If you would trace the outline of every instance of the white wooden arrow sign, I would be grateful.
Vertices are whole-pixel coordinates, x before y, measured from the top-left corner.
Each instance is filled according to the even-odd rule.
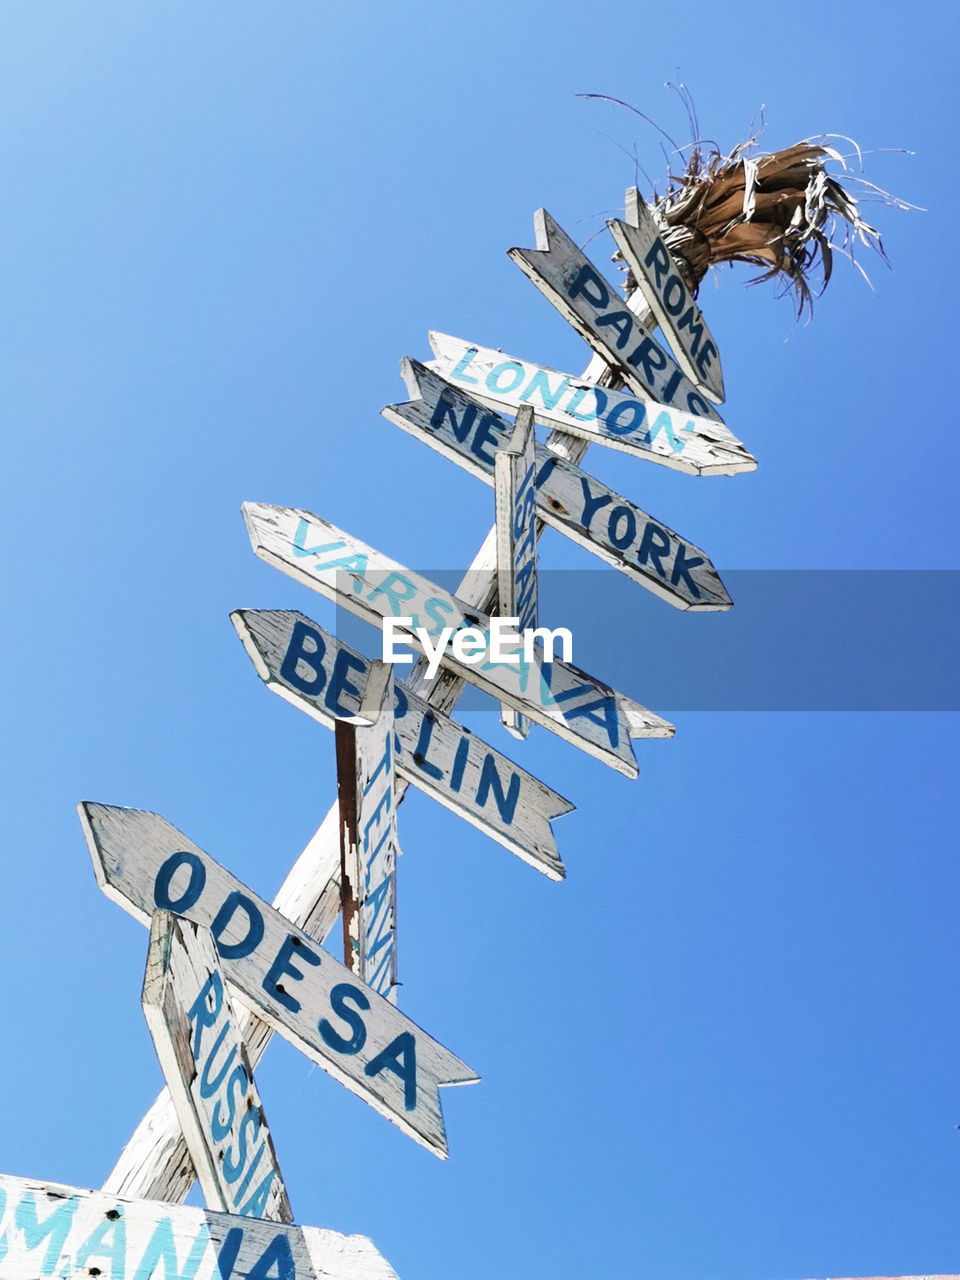
[[[335,725],[341,844],[341,905],[346,966],[394,1005],[397,997],[396,897],[397,829],[395,783],[393,666],[382,662],[372,662],[361,703],[361,715],[371,723],[363,727],[339,721]]]
[[[395,763],[398,774],[555,881],[563,878],[565,872],[549,822],[573,810],[571,803],[401,683],[394,682]],[[328,727],[359,709],[372,662],[299,612],[238,610],[230,616],[260,678],[277,694]]]
[[[61,1280],[184,1280],[348,1280],[397,1280],[396,1274],[368,1238],[309,1227],[296,1227],[150,1200],[133,1200],[59,1184],[0,1175],[0,1280],[32,1280],[49,1276]]]
[[[562,373],[432,330],[428,337],[435,356],[425,367],[465,390],[471,398],[496,411],[513,413],[524,405],[532,405],[537,424],[695,475],[732,474],[755,470],[758,461],[723,423],[664,405],[644,393],[630,393],[597,386],[579,377]]]
[[[535,512],[551,526],[675,607],[703,611],[728,610],[733,603],[706,553],[584,471],[536,443]],[[495,451],[509,440],[513,428],[491,410],[484,407],[420,363],[404,357],[400,369],[413,400],[384,407],[383,416],[488,483],[493,485]]]
[[[650,209],[640,196],[636,186],[627,190],[627,220],[609,219],[607,225],[652,312],[675,352],[679,364],[690,379],[715,401],[722,402],[725,398],[719,351],[678,266],[661,238],[659,228]]]
[[[250,1064],[238,1029],[210,930],[160,909],[153,914],[142,1000],[145,1015],[206,1203],[209,1208],[288,1224],[294,1220]]]
[[[494,658],[490,641],[490,617],[326,521],[306,511],[245,502],[243,512],[253,547],[259,557],[374,625],[381,626],[385,618],[410,618],[410,623],[398,629],[405,642],[426,653],[425,641],[416,633],[423,628],[428,638],[470,627],[478,644],[471,663],[458,657],[455,646],[447,649],[441,658],[444,666],[631,778],[639,772],[630,742],[631,736],[671,737],[675,730],[670,723],[558,657],[548,663],[539,651],[517,666]]]
[[[671,355],[657,343],[616,289],[603,278],[582,252],[543,208],[535,214],[537,250],[513,248],[508,254],[602,358],[615,367],[632,389],[648,393],[660,402],[697,415],[722,421],[712,404],[682,371]]]
[[[535,439],[532,410],[527,406],[519,411],[513,436],[496,451],[494,469],[496,521],[496,543],[499,617],[517,618],[518,627],[521,631],[538,627],[537,541],[535,516],[536,490],[536,472]],[[501,704],[501,722],[518,738],[527,738],[530,720],[511,707]]]
[[[317,945],[313,939],[252,892],[159,814],[85,802],[78,807],[99,885],[107,896],[148,925],[155,909],[170,910],[212,930],[227,983],[259,1016],[320,1066],[435,1154],[446,1157],[447,1149],[438,1087],[478,1081],[472,1070]]]

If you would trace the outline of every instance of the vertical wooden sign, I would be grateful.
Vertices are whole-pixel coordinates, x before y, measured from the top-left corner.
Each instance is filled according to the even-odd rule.
[[[153,914],[142,1000],[144,1012],[207,1206],[213,1210],[287,1223],[294,1220],[247,1054],[238,1030],[211,931],[163,909]]]
[[[533,408],[525,404],[517,413],[515,428],[509,442],[496,450],[494,468],[498,597],[498,610],[501,617],[517,618],[519,632],[538,627],[537,544],[535,521],[536,485],[536,449]],[[516,738],[527,738],[531,721],[514,708],[501,703],[501,722]]]
[[[397,993],[396,892],[397,824],[396,820],[393,665],[373,661],[360,706],[360,717],[370,722],[368,726],[339,721],[335,724],[341,847],[341,901],[346,965],[373,989],[396,1005]]]
[[[663,332],[668,339],[685,374],[714,401],[723,402],[725,395],[718,349],[678,264],[665,245],[651,210],[641,197],[636,187],[630,187],[626,196],[626,220],[608,219],[607,224],[622,255]]]

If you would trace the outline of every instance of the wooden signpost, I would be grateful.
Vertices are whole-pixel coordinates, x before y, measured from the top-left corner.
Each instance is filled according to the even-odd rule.
[[[508,251],[512,259],[604,360],[614,366],[632,389],[648,393],[658,401],[697,415],[721,421],[713,405],[682,371],[671,355],[658,344],[620,294],[599,273],[581,251],[543,208],[535,214],[537,250],[515,248]]]
[[[267,904],[158,814],[85,802],[78,807],[97,878],[103,893],[146,924],[156,909],[169,910],[211,930],[219,953],[224,978],[276,1031],[417,1141],[443,1158],[448,1153],[438,1089],[442,1086],[477,1082],[473,1071],[327,953],[320,954],[314,940]]]
[[[494,469],[497,546],[498,616],[516,618],[518,629],[522,631],[536,628],[538,624],[537,544],[534,512],[536,503],[536,470],[535,439],[532,410],[527,406],[518,413],[513,434],[508,442],[496,450]],[[501,704],[501,722],[518,738],[527,738],[530,720],[511,707]]]
[[[728,610],[733,603],[706,553],[602,483],[540,444],[535,444],[536,471],[534,500],[536,513],[543,521],[676,608],[703,611]],[[384,407],[382,416],[488,483],[495,484],[495,452],[509,441],[514,427],[418,362],[405,357],[400,366],[412,400]]]
[[[147,1200],[128,1199],[58,1184],[0,1174],[0,1280],[36,1280],[40,1277],[74,1280],[210,1280],[397,1280],[396,1274],[367,1237],[243,1217]]]
[[[341,845],[341,908],[346,966],[369,986],[392,1003],[397,1003],[396,891],[397,835],[393,702],[394,687],[392,666],[376,661],[370,667],[361,704],[361,715],[371,723],[361,727],[339,720],[335,726]]]
[[[679,364],[688,377],[714,401],[722,403],[725,397],[718,349],[679,267],[661,238],[659,228],[650,209],[641,198],[635,186],[627,191],[626,220],[608,219],[607,225],[625,261],[665,335],[671,343]]]
[[[550,823],[554,819],[572,811],[575,806],[410,689],[396,682],[394,687],[395,767],[399,775],[552,879],[562,880],[564,871]],[[358,713],[372,663],[299,612],[240,610],[230,616],[260,678],[275,693],[331,729],[337,723],[331,705],[341,719],[355,709]]]
[[[207,1206],[220,1211],[288,1223],[293,1216],[253,1075],[236,1023],[211,931],[160,909],[153,914],[142,1000],[145,1015]]]
[[[538,424],[693,475],[728,475],[755,470],[758,461],[723,423],[662,404],[645,393],[617,391],[444,334],[430,331],[429,339],[435,358],[425,364],[428,369],[464,390],[472,399],[500,413],[513,413],[525,405],[531,405]]]
[[[397,638],[426,655],[403,681],[388,662],[366,659],[303,615],[292,611],[239,610],[230,617],[263,682],[335,732],[339,797],[270,906],[158,814],[83,802],[80,816],[101,889],[151,929],[142,1004],[168,1084],[126,1146],[102,1193],[0,1176],[0,1280],[61,1279],[170,1280],[397,1280],[368,1239],[290,1225],[292,1216],[252,1069],[275,1030],[435,1155],[448,1152],[438,1089],[477,1081],[471,1069],[396,1009],[397,805],[411,782],[556,881],[564,872],[550,824],[573,805],[449,717],[465,680],[498,699],[504,725],[522,739],[536,722],[632,778],[638,773],[630,738],[672,736],[671,724],[551,652],[539,624],[536,543],[542,524],[550,524],[679,609],[723,610],[732,603],[707,555],[578,467],[591,441],[694,474],[736,474],[757,464],[712,407],[724,394],[719,354],[681,269],[666,247],[652,214],[633,187],[624,218],[607,223],[638,288],[622,299],[543,209],[536,214],[537,250],[512,249],[509,254],[597,353],[579,379],[432,332],[434,362],[401,364],[412,400],[384,408],[384,416],[494,487],[497,522],[454,595],[307,511],[253,503],[243,506],[251,543],[260,557],[383,631],[384,659],[413,662],[387,650]],[[542,643],[524,644],[517,662],[499,646],[503,618]],[[346,965],[319,948],[341,914]],[[196,1173],[211,1211],[180,1208]],[[649,334],[654,319],[675,348],[679,364]],[[545,445],[535,441],[534,423],[553,429]]]
[[[539,653],[518,665],[492,659],[490,640],[490,616],[453,596],[435,584],[377,552],[359,540],[309,512],[257,503],[244,503],[243,512],[254,549],[260,557],[364,619],[379,627],[385,618],[410,617],[409,627],[403,627],[405,642],[425,653],[425,641],[414,632],[431,624],[431,634],[471,627],[478,634],[473,663],[457,657],[455,648],[448,649],[441,659],[452,671],[629,777],[637,777],[638,769],[630,737],[672,737],[673,725],[560,658],[545,662]]]

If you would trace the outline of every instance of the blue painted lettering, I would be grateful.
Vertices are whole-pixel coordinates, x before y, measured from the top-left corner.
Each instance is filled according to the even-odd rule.
[[[645,566],[648,561],[652,562],[657,573],[664,579],[667,575],[661,562],[663,557],[670,552],[670,540],[667,532],[652,521],[648,521],[642,536],[638,553],[638,561],[641,566]]]
[[[247,1133],[250,1129],[250,1143],[255,1142],[259,1134],[261,1123],[261,1114],[259,1109],[250,1109],[242,1116],[237,1135],[236,1154],[231,1146],[224,1152],[223,1165],[223,1176],[228,1185],[236,1182],[247,1163]],[[238,1202],[246,1189],[246,1179],[234,1195],[234,1204]]]
[[[621,350],[628,344],[634,327],[634,319],[630,312],[625,310],[616,310],[596,318],[595,325],[598,330],[605,327],[613,327],[617,333],[616,344],[616,349]]]
[[[535,369],[530,381],[520,396],[521,403],[531,401],[535,392],[539,392],[544,407],[549,410],[556,408],[557,404],[568,387],[570,381],[569,377],[563,377],[555,390],[551,388],[546,370]]]
[[[514,361],[504,361],[492,368],[488,374],[486,380],[487,387],[495,393],[505,394],[514,391],[524,379],[525,373],[523,366],[519,363]],[[504,373],[507,377],[508,385],[504,385]]]
[[[262,1218],[269,1201],[269,1193],[276,1173],[271,1169],[264,1177],[245,1203],[238,1211],[240,1216],[248,1216],[256,1218]]]
[[[200,1046],[204,1027],[212,1027],[216,1022],[223,1004],[223,985],[218,973],[214,972],[209,974],[188,1013],[190,1021],[195,1023],[192,1052],[195,1060],[199,1060]],[[207,997],[211,997],[212,1007],[207,1006]]]
[[[218,1091],[233,1063],[236,1057],[237,1049],[236,1044],[233,1045],[214,1079],[210,1078],[210,1068],[231,1027],[227,1020],[223,1025],[216,1040],[211,1049],[203,1066],[200,1079],[200,1093],[203,1098],[208,1098]]]
[[[62,1252],[78,1203],[77,1197],[71,1197],[60,1202],[42,1222],[38,1220],[36,1203],[34,1193],[26,1192],[16,1206],[15,1224],[23,1233],[26,1250],[31,1251],[48,1239],[41,1270],[42,1275],[50,1276]]]
[[[326,652],[323,637],[313,628],[298,620],[294,625],[280,671],[281,677],[299,691],[310,695],[319,694],[322,690],[327,677],[321,663]],[[309,679],[299,673],[301,662],[313,674]]]
[[[157,1223],[131,1280],[150,1280],[160,1274],[159,1267],[162,1261],[165,1280],[194,1280],[209,1242],[209,1227],[207,1223],[202,1223],[192,1243],[186,1260],[181,1270],[177,1256],[171,1219],[163,1216]],[[217,1273],[225,1280],[229,1280],[229,1270]],[[120,1276],[111,1275],[110,1280],[120,1280]]]
[[[615,435],[627,435],[642,425],[646,415],[646,407],[642,402],[635,400],[625,400],[616,405],[610,412],[605,420],[604,425],[607,431]],[[621,418],[628,414],[629,418],[625,424],[621,423]]]
[[[195,905],[203,890],[206,877],[206,871],[200,858],[195,854],[188,852],[176,852],[167,858],[157,872],[154,889],[154,901],[157,908],[183,914]],[[190,870],[188,884],[182,894],[175,900],[171,895],[171,884],[176,872],[183,866],[188,866]]]
[[[608,305],[610,298],[609,292],[605,283],[595,270],[588,264],[584,264],[573,281],[568,287],[568,295],[572,299],[582,296],[594,307],[601,309]]]
[[[230,1131],[236,1114],[236,1103],[244,1096],[250,1082],[246,1069],[242,1063],[232,1070],[222,1098],[217,1100],[210,1117],[210,1131],[215,1141],[222,1141]],[[224,1098],[227,1104],[227,1115],[221,1118],[220,1108]]]
[[[626,507],[621,505],[616,507],[610,512],[608,520],[608,535],[610,540],[618,549],[623,550],[632,544],[636,536],[636,521],[632,511]]]
[[[388,1069],[404,1083],[404,1104],[407,1111],[416,1109],[417,1094],[416,1075],[416,1051],[414,1035],[405,1031],[400,1034],[364,1067],[366,1076],[373,1077]]]
[[[75,1264],[77,1272],[83,1272],[91,1258],[109,1260],[110,1272],[110,1280],[123,1280],[125,1269],[126,1229],[123,1216],[112,1219],[106,1219],[96,1226],[77,1251]]]
[[[469,435],[479,411],[479,406],[472,402],[464,406],[463,418],[458,421],[454,405],[454,397],[452,392],[444,389],[439,396],[431,416],[430,427],[441,427],[446,419],[449,419],[450,427],[455,437],[459,443],[463,443]]]
[[[363,1048],[367,1033],[363,1020],[357,1012],[349,1007],[346,1001],[351,1001],[361,1010],[369,1010],[369,1000],[361,989],[349,983],[339,983],[330,990],[330,1002],[332,1011],[350,1027],[351,1033],[349,1038],[342,1036],[326,1018],[321,1019],[318,1024],[319,1031],[326,1044],[338,1052],[346,1054],[355,1054]]]
[[[240,891],[234,890],[228,894],[210,927],[221,958],[230,960],[242,958],[252,953],[262,940],[264,932],[264,921],[258,908],[252,900]],[[242,912],[247,918],[247,929],[245,937],[237,942],[224,942],[223,936],[238,911]]]
[[[295,956],[312,966],[320,966],[321,958],[296,935],[288,935],[281,946],[268,972],[262,981],[263,989],[292,1012],[298,1012],[302,1005],[280,983],[280,979],[289,977],[296,981],[301,981],[305,974],[290,961]]]
[[[700,590],[694,580],[690,575],[690,570],[704,563],[704,558],[697,556],[687,556],[685,543],[680,542],[671,575],[671,584],[676,586],[682,578],[693,595],[698,598],[701,594]]]
[[[341,696],[345,694],[359,702],[362,696],[360,689],[349,680],[350,671],[365,675],[369,664],[363,659],[341,648],[337,652],[330,681],[324,700],[325,707],[335,716],[351,715],[355,708],[342,703]]]
[[[520,775],[512,772],[506,791],[504,789],[495,758],[492,754],[487,753],[482,762],[480,779],[477,791],[477,804],[482,807],[487,803],[488,796],[492,794],[501,817],[507,825],[512,824],[520,791]]]
[[[470,347],[465,351],[457,365],[452,372],[450,376],[452,380],[457,380],[463,383],[477,385],[478,379],[467,374],[467,370],[478,353],[477,347]]]
[[[247,1280],[296,1280],[296,1270],[288,1237],[285,1233],[279,1233],[270,1242],[264,1252],[248,1273]]]

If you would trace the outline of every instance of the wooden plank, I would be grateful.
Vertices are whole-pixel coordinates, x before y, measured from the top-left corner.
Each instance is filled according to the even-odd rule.
[[[627,190],[626,220],[608,219],[607,224],[624,260],[634,277],[662,331],[672,346],[680,366],[688,377],[714,401],[722,403],[725,397],[719,351],[679,266],[664,243],[651,209],[642,199],[636,187]]]
[[[246,502],[242,508],[253,548],[261,558],[377,627],[387,618],[411,617],[410,626],[403,629],[410,645],[426,653],[425,644],[413,631],[428,623],[459,630],[470,626],[478,632],[477,665],[461,660],[450,647],[443,655],[443,665],[583,750],[632,778],[639,772],[630,742],[632,736],[669,737],[675,732],[672,725],[576,667],[557,658],[548,663],[536,652],[531,663],[494,662],[490,646],[490,615],[461,600],[326,521],[306,511]]]
[[[538,627],[537,543],[534,512],[536,499],[536,445],[532,410],[527,406],[518,412],[515,429],[508,442],[496,449],[494,475],[497,542],[498,616],[516,618],[519,631]],[[512,707],[501,704],[501,721],[512,734],[521,739],[528,737],[530,720]]]
[[[660,346],[617,290],[609,284],[543,208],[535,214],[537,250],[512,248],[508,255],[604,360],[613,366],[633,390],[647,393],[670,406],[718,421],[722,420],[713,405],[682,371],[671,355]]]
[[[0,1280],[35,1280],[41,1276],[56,1276],[58,1280],[125,1280],[264,1280],[268,1277],[302,1280],[397,1280],[396,1274],[368,1238],[309,1227],[300,1227],[154,1201],[130,1199],[64,1185],[0,1174]]]
[[[141,1119],[103,1185],[104,1193],[136,1199],[155,1199],[178,1204],[185,1199],[195,1181],[193,1165],[182,1136],[179,1120],[168,1090],[164,1087]],[[336,801],[287,874],[271,905],[321,944],[333,928],[339,913],[339,814]],[[273,1028],[249,1008],[238,1012],[238,1026],[252,1066],[256,1068],[273,1034]]]
[[[371,722],[367,727],[336,723],[341,843],[341,906],[346,966],[391,1003],[397,1003],[396,895],[397,827],[395,784],[393,667],[387,663],[371,663],[361,705],[361,714]]]
[[[428,337],[436,359],[425,363],[428,369],[465,390],[471,398],[498,412],[513,413],[526,404],[533,407],[535,421],[541,426],[558,429],[585,440],[694,475],[731,475],[757,469],[757,460],[723,423],[663,405],[645,393],[629,393],[595,385],[588,381],[432,330]]]
[[[294,1221],[273,1144],[210,931],[161,909],[153,914],[142,1000],[145,1015],[207,1206],[215,1210],[286,1223]]]
[[[561,880],[565,874],[550,821],[572,811],[575,806],[550,788],[400,682],[394,682],[394,714],[397,773],[403,781],[412,784],[553,880]],[[230,617],[259,676],[272,691],[331,729],[336,722],[328,704],[339,706],[341,714],[359,706],[372,662],[305,616],[295,611],[236,610]]]
[[[225,977],[232,990],[291,1043],[417,1141],[443,1158],[447,1147],[438,1089],[442,1086],[477,1082],[477,1074],[328,954],[319,953],[312,938],[263,901],[159,814],[85,802],[78,807],[100,887],[106,895],[146,924],[156,908],[171,910],[212,930]]]
[[[572,463],[561,459],[542,445],[536,444],[535,502],[537,515],[545,522],[675,607],[700,611],[723,611],[733,603],[705,552]],[[494,452],[509,440],[513,428],[506,421],[418,362],[405,358],[400,366],[412,400],[384,407],[383,416],[489,484],[494,484]]]

